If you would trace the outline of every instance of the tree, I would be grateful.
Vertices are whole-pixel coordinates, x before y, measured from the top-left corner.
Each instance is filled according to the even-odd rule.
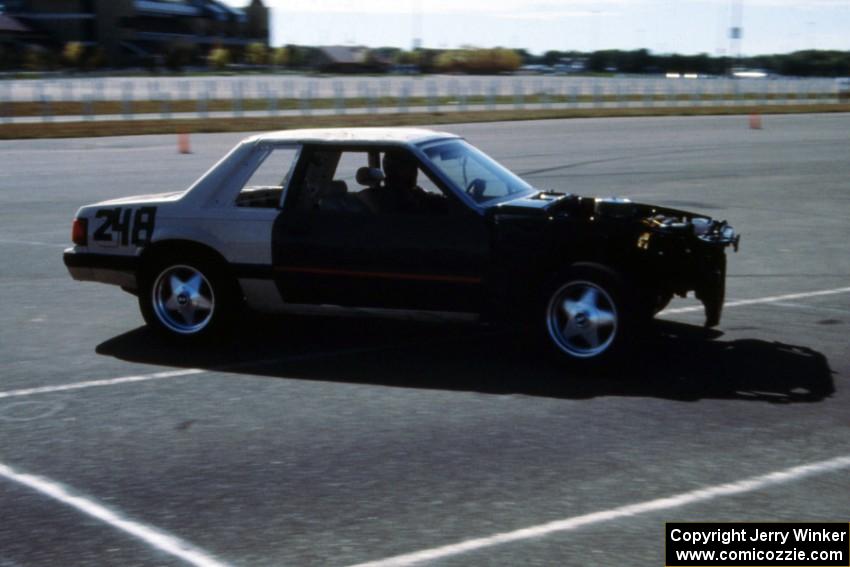
[[[40,71],[47,70],[50,66],[50,55],[45,49],[38,46],[30,46],[27,50],[24,60],[24,66],[31,71]]]
[[[272,58],[272,64],[277,67],[287,67],[290,63],[290,51],[285,47],[279,47],[273,51]]]
[[[258,66],[267,65],[269,60],[269,54],[267,46],[263,43],[260,42],[250,43],[246,50],[245,57],[247,63],[251,65]]]
[[[450,72],[463,72],[477,74],[496,73],[514,71],[522,64],[522,56],[516,51],[502,48],[486,49],[471,49],[452,50],[444,51],[437,56],[434,62],[434,66],[441,71]]]
[[[284,46],[288,53],[289,61],[289,66],[294,67],[302,67],[308,63],[310,48],[303,48],[292,44]]]
[[[399,51],[395,57],[395,62],[400,65],[420,65],[422,60],[422,56],[420,51]]]
[[[222,47],[217,47],[212,49],[208,57],[208,62],[209,66],[216,70],[221,71],[225,69],[230,65],[231,57],[229,50]]]
[[[78,68],[82,66],[85,53],[85,47],[79,42],[69,42],[65,44],[62,54],[62,60],[67,67]]]

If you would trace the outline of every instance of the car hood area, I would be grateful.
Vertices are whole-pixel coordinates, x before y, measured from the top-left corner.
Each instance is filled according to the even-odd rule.
[[[649,229],[665,232],[692,235],[704,241],[724,245],[731,245],[737,250],[740,237],[727,222],[714,219],[709,216],[693,212],[636,202],[623,198],[607,198],[589,197],[553,192],[539,192],[537,194],[503,202],[488,208],[488,214],[496,216],[525,216],[547,218],[564,215],[582,221],[590,222],[599,221],[618,222],[626,224],[639,224]]]

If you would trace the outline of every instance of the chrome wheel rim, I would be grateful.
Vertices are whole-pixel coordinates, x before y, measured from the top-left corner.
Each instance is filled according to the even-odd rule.
[[[198,269],[185,265],[174,265],[161,272],[154,283],[152,290],[152,302],[156,316],[163,325],[173,332],[189,335],[200,332],[210,323],[215,309],[215,298],[213,288],[205,276]]]
[[[616,337],[618,317],[616,306],[610,295],[601,287],[590,281],[573,281],[564,285],[553,294],[547,308],[547,324],[550,337],[561,350],[572,356],[579,358],[591,358],[600,355],[610,347]]]

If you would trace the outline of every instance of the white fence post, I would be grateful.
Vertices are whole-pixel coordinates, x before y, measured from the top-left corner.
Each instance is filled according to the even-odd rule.
[[[62,93],[61,97],[63,101],[70,102],[74,101],[73,90],[74,85],[73,81],[69,79],[62,80]]]
[[[516,79],[513,84],[513,89],[514,107],[518,110],[524,108],[524,99],[525,89],[524,82],[520,79]]]
[[[170,119],[172,112],[171,101],[172,99],[170,91],[165,90],[160,93],[161,111],[161,115],[162,119]]]
[[[405,81],[400,84],[398,99],[398,111],[401,113],[405,113],[409,112],[409,99],[411,95],[412,87],[410,81]]]
[[[429,112],[434,113],[438,112],[438,86],[435,80],[429,80],[426,84],[426,88],[429,110]]]
[[[499,95],[500,83],[496,80],[492,80],[489,85],[488,88],[486,104],[488,110],[495,110],[496,106],[496,100]]]
[[[211,98],[212,85],[215,83],[211,81],[203,82],[203,87],[199,93],[196,108],[197,114],[199,118],[206,119],[209,111],[209,102]]]
[[[121,86],[122,113],[125,120],[132,120],[132,91],[134,84],[129,81],[124,81]]]
[[[302,115],[307,116],[311,115],[312,111],[311,102],[310,82],[303,85],[299,95],[299,109]]]
[[[4,82],[0,82],[0,122],[5,123],[9,122],[11,119],[11,105],[10,101],[11,95],[10,91],[12,86]]]
[[[342,115],[346,114],[345,85],[343,81],[339,80],[334,80],[333,85],[335,112],[338,115]]]

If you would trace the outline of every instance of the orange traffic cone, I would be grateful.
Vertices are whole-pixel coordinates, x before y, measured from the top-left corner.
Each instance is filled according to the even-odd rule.
[[[181,154],[191,154],[190,141],[189,134],[185,133],[178,133],[178,152]]]
[[[760,114],[754,113],[749,116],[749,125],[750,129],[755,129],[757,130],[762,129],[762,123]]]

